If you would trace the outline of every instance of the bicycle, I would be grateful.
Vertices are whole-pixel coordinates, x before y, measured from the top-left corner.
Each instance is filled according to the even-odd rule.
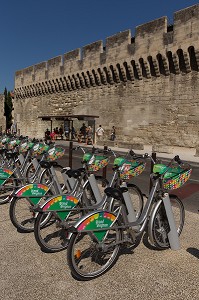
[[[39,212],[35,222],[34,232],[36,241],[44,252],[54,252],[66,249],[68,241],[66,231],[68,226],[82,215],[86,213],[90,210],[94,210],[98,208],[107,206],[107,195],[103,196],[105,187],[108,186],[118,186],[126,184],[124,178],[128,178],[131,172],[131,176],[138,176],[144,169],[146,164],[141,161],[132,162],[123,157],[116,157],[115,153],[110,148],[105,154],[111,153],[115,157],[114,162],[114,172],[110,183],[100,176],[94,176],[93,173],[106,166],[109,161],[109,157],[102,155],[97,155],[93,153],[84,153],[83,160],[84,168],[77,170],[71,170],[67,171],[68,176],[76,178],[76,183],[71,193],[64,195],[57,195],[49,198],[46,202],[35,210]],[[133,203],[133,210],[131,211],[131,215],[135,214],[133,220],[139,217],[143,207],[143,196],[139,188],[132,184],[128,184],[129,190],[125,196],[129,198]],[[48,212],[52,212],[52,218],[46,226],[41,226],[43,219]],[[99,149],[93,149],[93,152],[99,151]],[[113,210],[113,203],[111,202],[110,206]],[[128,173],[123,174],[128,168]]]
[[[17,142],[19,140],[14,140],[9,143],[7,149],[3,149],[4,157],[4,167],[0,169],[0,204],[4,204],[10,201],[12,191],[17,189],[20,185],[24,186],[28,180],[26,176],[27,170],[29,168],[31,157],[31,153],[36,145],[33,141],[30,142],[26,140],[20,144]],[[34,178],[36,180],[41,172],[38,168]],[[16,150],[15,146],[20,148]],[[33,161],[35,164],[34,160]]]
[[[56,147],[48,150],[48,161],[41,161],[40,164],[44,169],[42,175],[46,175],[46,169],[48,172],[48,176],[51,176],[51,178],[48,185],[41,183],[35,183],[27,184],[14,191],[10,196],[10,202],[9,213],[12,224],[21,232],[31,232],[34,230],[35,212],[33,211],[33,207],[42,201],[45,201],[50,195],[62,193],[62,188],[63,188],[60,184],[55,171],[54,167],[59,165],[55,160],[63,156],[65,151],[62,147]]]
[[[184,208],[182,202],[177,197],[173,199],[177,207],[179,220],[174,219],[170,202],[168,191],[182,186],[189,178],[192,170],[189,166],[183,165],[178,156],[175,156],[168,166],[161,164],[155,164],[151,176],[153,180],[153,185],[140,217],[134,222],[129,221],[127,208],[129,204],[124,197],[127,188],[116,189],[114,188],[106,188],[105,193],[111,198],[116,199],[120,204],[115,211],[105,210],[96,210],[84,216],[67,230],[71,233],[67,251],[67,261],[73,277],[79,280],[91,280],[107,272],[114,264],[117,260],[119,256],[121,246],[128,245],[132,247],[138,246],[145,230],[147,230],[151,243],[161,249],[165,249],[169,247],[171,243],[175,246],[182,231],[184,222]],[[178,167],[173,167],[174,161],[178,163]],[[146,153],[145,158],[150,157]]]

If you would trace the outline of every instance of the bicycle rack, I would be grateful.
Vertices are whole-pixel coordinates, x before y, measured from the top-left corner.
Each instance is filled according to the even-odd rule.
[[[165,193],[163,199],[164,206],[166,211],[167,217],[169,223],[170,229],[170,233],[169,231],[168,235],[170,246],[170,248],[173,250],[179,250],[180,248],[179,236],[178,235],[176,225],[174,219],[173,212],[171,206],[170,198],[168,193]]]

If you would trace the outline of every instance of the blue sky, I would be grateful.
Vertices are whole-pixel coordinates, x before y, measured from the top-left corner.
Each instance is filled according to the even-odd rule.
[[[139,0],[135,1],[131,0],[62,0],[1,0],[1,6],[0,29],[1,44],[0,49],[0,93],[3,93],[5,87],[9,90],[14,90],[14,77],[16,71],[41,62],[75,49],[99,40],[105,41],[106,37],[113,35],[120,31],[131,29],[133,37],[135,31],[135,27],[142,24],[167,15],[170,23],[173,23],[173,16],[174,12],[198,3],[198,1],[190,0]]]

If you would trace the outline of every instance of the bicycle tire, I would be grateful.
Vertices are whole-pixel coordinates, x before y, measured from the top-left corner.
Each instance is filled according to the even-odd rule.
[[[36,219],[34,228],[34,232],[35,238],[42,251],[47,252],[53,253],[56,252],[63,250],[67,248],[67,230],[59,227],[60,220],[58,216],[55,214],[52,215],[52,218],[54,218],[54,222],[50,219],[48,223],[43,226],[41,226],[41,222],[43,217],[43,213],[39,213]],[[91,188],[89,182],[85,185],[86,196],[88,201],[87,203],[90,205],[95,204],[94,196]],[[103,191],[106,187],[108,185],[108,181],[104,178],[100,176],[96,176],[96,180],[101,193],[103,193]],[[82,216],[81,215],[86,213],[86,211],[82,211],[84,212],[75,213],[75,212],[71,215],[73,219],[72,221],[73,223],[78,219]],[[67,222],[71,222],[71,216],[67,221]],[[83,202],[79,206],[84,206]],[[83,200],[85,198],[82,198],[82,202]]]
[[[95,198],[94,194],[90,185],[89,182],[88,183],[85,187],[84,189],[86,194],[87,200],[89,204],[90,206],[91,204],[91,206],[96,204],[97,202]],[[95,179],[101,195],[103,196],[104,194],[104,190],[108,185],[109,184],[108,180],[101,176],[95,176]]]
[[[18,183],[14,176],[13,175],[8,179],[7,179],[5,183],[2,186],[2,191],[0,188],[0,205],[3,204],[5,204],[9,202],[10,200],[10,195],[13,191],[14,190],[18,187]]]
[[[166,213],[163,202],[162,200],[158,201],[154,208],[151,219],[149,223],[149,236],[151,241],[157,249],[168,249],[170,246],[168,237],[169,227],[168,221],[166,215]],[[185,213],[184,206],[182,202],[178,197],[174,195],[170,195],[171,204],[175,222],[179,237],[183,229],[185,217]]]
[[[48,186],[52,183],[52,177],[50,172],[49,169],[44,169],[41,173],[39,180],[40,183],[45,185],[49,185]],[[70,191],[68,191],[64,182],[60,183],[61,188],[63,193],[67,193]],[[52,194],[57,194],[57,188],[56,190],[53,184],[50,189]]]
[[[136,219],[138,219],[141,214],[143,210],[144,202],[143,195],[141,191],[138,186],[135,185],[130,183],[127,183],[127,186],[130,196],[133,206],[135,213]]]
[[[92,233],[88,232],[83,232],[73,233],[69,241],[67,252],[67,261],[73,277],[79,280],[84,281],[91,280],[96,278],[102,275],[108,271],[116,262],[119,256],[120,248],[120,244],[117,244],[118,241],[122,239],[123,234],[121,229],[116,229],[114,230],[109,230],[107,235],[102,244],[105,243],[104,251],[98,242],[93,238]],[[117,220],[114,225],[120,225]],[[111,251],[111,241],[114,247]],[[105,256],[110,254],[110,258],[106,258]],[[88,241],[88,249],[85,247]],[[112,237],[115,231],[115,238]],[[94,267],[99,268],[95,271]],[[90,265],[91,271],[88,270]],[[88,262],[88,268],[86,265]],[[107,247],[107,252],[106,249],[106,245]]]
[[[26,171],[25,176],[30,184],[31,183],[32,183],[34,179],[32,181],[32,178],[34,178],[35,171],[36,171],[34,166],[32,162],[31,161],[27,167]]]
[[[49,253],[53,253],[58,252],[67,248],[68,242],[68,236],[67,229],[61,227],[59,224],[61,221],[56,215],[56,214],[51,213],[51,218],[47,219],[49,220],[43,224],[43,218],[45,217],[45,213],[39,213],[37,216],[35,221],[34,232],[35,239],[37,243],[40,247],[43,252]],[[78,218],[80,217],[78,214]]]
[[[19,231],[24,233],[33,232],[34,230],[34,226],[36,214],[30,210],[33,206],[34,205],[30,202],[28,197],[21,197],[23,198],[17,197],[13,197],[11,203],[10,202],[9,213],[10,219],[12,223],[17,229]],[[45,225],[46,220],[43,220],[43,221]]]
[[[127,183],[127,186],[130,198],[131,198],[132,204],[135,212],[135,216],[137,220],[141,214],[143,210],[144,202],[143,195],[141,191],[136,185],[129,183]],[[120,205],[118,201],[114,199],[113,198],[111,202],[110,203],[109,208],[112,212],[113,211]]]

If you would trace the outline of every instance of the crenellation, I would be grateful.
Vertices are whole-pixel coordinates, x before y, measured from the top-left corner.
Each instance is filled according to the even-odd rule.
[[[103,53],[103,41],[97,41],[95,42],[90,44],[83,47],[82,50],[82,59],[87,59],[94,58],[98,59],[99,58],[101,53]]]
[[[60,68],[62,65],[62,57],[61,55],[56,57],[55,57],[47,61],[47,66],[48,78],[50,79],[55,77],[59,77],[60,75]]]
[[[72,51],[68,52],[63,55],[63,69],[64,75],[66,75],[72,73],[77,72],[82,69],[82,66],[80,66],[81,58],[81,49],[79,48]]]
[[[34,81],[37,82],[42,81],[44,80],[46,76],[47,66],[47,62],[42,62],[40,63],[35,65],[34,68],[34,77],[35,77]]]
[[[135,47],[136,51],[135,53],[135,57],[141,56],[154,53],[155,52],[160,49],[164,49],[164,34],[167,33],[167,17],[163,17],[147,23],[136,27],[135,42]]]
[[[198,40],[198,36],[199,18],[199,4],[192,6],[174,13],[174,45],[178,45],[177,46],[181,43],[183,44],[190,43],[190,41],[193,41]]]
[[[110,37],[106,38],[106,63],[108,62],[112,62],[114,58],[114,60],[119,60],[125,58],[128,54],[128,45],[131,44],[131,32],[130,30],[126,30],[126,31],[118,33]]]

